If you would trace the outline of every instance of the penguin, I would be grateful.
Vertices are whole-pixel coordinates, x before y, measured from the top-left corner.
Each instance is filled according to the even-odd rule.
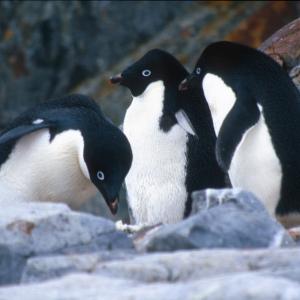
[[[125,115],[123,126],[123,130],[131,145],[133,154],[133,160],[131,169],[125,179],[129,209],[131,213],[131,223],[151,225],[159,223],[175,223],[188,216],[191,210],[191,191],[207,188],[223,188],[226,184],[226,177],[216,160],[214,153],[216,138],[207,102],[201,100],[193,91],[182,92],[178,91],[178,85],[188,74],[184,67],[170,54],[160,49],[153,49],[118,75],[111,78],[111,82],[128,88],[131,92],[133,99]]]
[[[231,42],[221,41],[210,45],[203,51],[191,76],[180,84],[180,90],[195,86],[201,87],[210,108],[217,137],[216,151],[217,159],[221,167],[228,172],[233,186],[243,188],[251,191],[259,197],[269,212],[279,220],[286,227],[300,225],[300,97],[299,92],[286,72],[271,58],[262,52],[250,47]]]
[[[39,104],[23,113],[12,122],[0,135],[0,200],[19,201],[65,202],[72,208],[78,208],[81,204],[100,191],[113,214],[117,213],[118,203],[117,196],[125,177],[129,170],[132,160],[132,154],[129,142],[124,134],[108,120],[104,116],[98,106],[91,98],[77,94],[73,94]]]

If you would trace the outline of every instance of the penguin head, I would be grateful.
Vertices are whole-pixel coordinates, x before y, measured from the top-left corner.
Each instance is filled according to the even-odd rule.
[[[130,145],[125,135],[117,128],[111,124],[103,129],[102,133],[96,132],[84,138],[84,144],[83,156],[85,164],[81,163],[81,168],[85,176],[92,181],[92,182],[102,194],[113,215],[116,214],[118,207],[118,195],[124,180],[131,166],[132,160],[132,153]]]
[[[185,79],[180,83],[179,88],[181,90],[185,90],[194,87],[199,86],[206,74],[210,73],[220,77],[227,82],[232,82],[234,78],[237,74],[241,75],[246,72],[247,75],[247,62],[245,61],[250,55],[253,51],[257,52],[258,51],[249,47],[235,43],[224,41],[213,43],[206,47],[202,54],[200,56],[192,73]],[[249,66],[248,69],[249,72]]]
[[[169,86],[173,85],[177,88],[178,85],[182,79],[186,77],[188,73],[182,65],[170,54],[162,50],[158,49],[153,49],[148,52],[140,59],[127,68],[120,74],[111,78],[111,83],[118,83],[123,86],[129,88],[133,96],[136,97],[142,94],[150,84],[156,81],[163,81],[165,86]]]
[[[164,119],[160,118],[160,126],[162,130],[167,131],[177,122],[186,132],[192,135],[196,135],[195,131],[188,115],[183,106],[185,105],[182,100],[182,93],[178,89],[179,83],[189,74],[186,70],[174,56],[160,49],[153,49],[148,52],[140,59],[127,68],[120,74],[111,78],[111,83],[115,84],[117,83],[130,89],[131,93],[135,97],[142,95],[151,84],[157,82],[162,82],[164,87],[164,95],[163,112],[164,116],[168,116]]]
[[[218,135],[221,125],[236,101],[240,101],[243,97],[241,95],[246,91],[250,95],[255,89],[257,73],[252,66],[253,63],[260,63],[260,55],[266,56],[256,50],[246,46],[231,42],[221,41],[209,45],[203,52],[198,60],[192,73],[180,83],[179,90],[201,89],[209,106],[213,119],[215,130]]]

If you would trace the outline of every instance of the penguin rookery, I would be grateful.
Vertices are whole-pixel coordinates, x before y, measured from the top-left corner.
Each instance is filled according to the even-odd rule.
[[[130,142],[133,153],[133,164],[125,180],[128,194],[128,200],[134,222],[139,223],[155,224],[160,222],[169,223],[177,222],[189,214],[191,206],[191,191],[207,188],[220,188],[225,186],[225,175],[217,163],[214,152],[216,138],[208,106],[203,97],[199,97],[193,91],[179,92],[178,85],[188,74],[184,67],[171,55],[161,50],[156,49],[148,52],[139,60],[125,70],[121,74],[111,78],[112,83],[118,83],[129,88],[133,96],[132,102],[126,113],[123,129]]]
[[[233,186],[247,189],[253,192],[260,198],[271,213],[276,215],[283,224],[289,227],[300,223],[300,94],[286,72],[272,59],[260,51],[241,45],[229,42],[218,42],[207,47],[200,57],[193,73],[188,80],[182,82],[181,88],[196,85],[201,85],[213,117],[214,127],[218,136],[217,145],[217,158],[223,169],[228,170]]]
[[[19,200],[64,202],[75,208],[96,193],[97,189],[102,193],[113,214],[117,212],[117,196],[123,181],[131,165],[132,155],[130,146],[124,134],[104,117],[96,103],[90,98],[80,95],[72,95],[40,104],[22,114],[5,130],[0,134],[0,184],[1,200],[17,201]]]

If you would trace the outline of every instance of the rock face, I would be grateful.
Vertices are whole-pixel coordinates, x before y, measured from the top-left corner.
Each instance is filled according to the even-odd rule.
[[[159,228],[149,232],[142,240],[136,239],[137,247],[142,250],[151,251],[172,251],[182,249],[213,248],[250,248],[275,247],[292,245],[293,241],[286,233],[282,226],[269,216],[267,212],[259,200],[251,193],[235,189],[208,190],[193,193],[193,204],[192,213],[195,215],[175,225],[164,225]]]
[[[132,249],[132,243],[125,234],[116,231],[114,223],[108,220],[86,214],[78,213],[71,211],[67,206],[60,204],[36,203],[20,203],[12,205],[5,204],[5,209],[0,210],[0,284],[16,282],[20,280],[26,260],[30,257],[40,255],[60,253],[82,253],[103,250],[128,249]]]
[[[60,255],[53,256],[32,258],[28,261],[22,276],[22,282],[24,283],[44,281],[65,274],[77,272],[86,272],[116,278],[150,283],[157,282],[186,282],[190,280],[201,280],[217,276],[234,275],[234,274],[251,272],[257,274],[263,274],[278,277],[282,276],[300,283],[300,271],[298,267],[300,260],[300,253],[298,248],[293,249],[270,249],[246,251],[244,250],[192,250],[179,251],[171,253],[160,253],[141,255],[138,256],[129,254],[123,255],[119,253],[113,256],[108,253],[64,256]]]
[[[296,86],[300,91],[300,18],[290,23],[285,26],[265,41],[260,47],[260,49],[269,55],[283,67],[289,74]]]
[[[101,300],[112,299],[146,299],[171,300],[192,299],[225,300],[239,299],[248,300],[274,300],[298,300],[300,295],[300,284],[292,280],[274,276],[257,274],[248,272],[232,275],[217,276],[213,278],[199,280],[181,281],[175,283],[171,282],[163,282],[145,283],[138,280],[113,278],[109,276],[80,274],[69,275],[61,279],[39,284],[26,285],[19,287],[10,287],[0,289],[0,298],[4,300],[14,299],[15,300],[24,300],[28,299],[33,300],[43,299],[47,300],[64,299],[97,299]]]
[[[48,1],[44,2],[28,1],[20,3],[8,1],[0,1],[0,47],[1,79],[0,83],[1,93],[0,100],[1,112],[0,117],[2,124],[7,122],[10,116],[14,115],[27,106],[68,92],[78,84],[99,72],[103,71],[122,58],[140,44],[154,35],[169,22],[188,7],[188,3],[179,3],[175,6],[163,1],[154,6],[149,2],[145,2],[139,5],[123,2],[118,3],[97,1],[73,1],[69,3],[61,1]]]

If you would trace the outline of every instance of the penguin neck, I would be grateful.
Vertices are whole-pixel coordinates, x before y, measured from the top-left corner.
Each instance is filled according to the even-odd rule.
[[[204,77],[202,81],[202,87],[204,95],[209,107],[213,122],[214,129],[217,136],[218,136],[221,126],[227,115],[232,108],[236,101],[236,95],[233,90],[230,86],[226,85],[222,78],[214,74],[208,73]]]
[[[133,111],[137,112],[134,114],[144,119],[140,119],[144,126],[152,127],[158,130],[160,130],[159,126],[160,120],[163,115],[164,104],[165,88],[164,82],[160,80],[161,81],[156,81],[148,85],[148,86],[142,94],[136,97],[134,96],[129,110],[133,112]]]

